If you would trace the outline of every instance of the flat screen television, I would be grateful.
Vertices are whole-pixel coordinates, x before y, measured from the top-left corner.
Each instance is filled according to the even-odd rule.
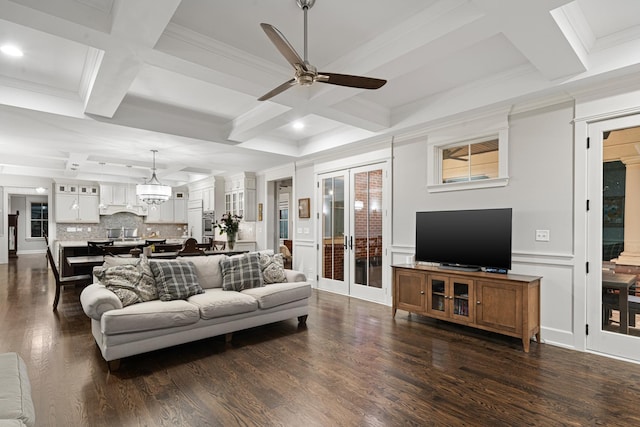
[[[445,268],[477,270],[481,268],[487,268],[493,270],[511,270],[512,242],[512,208],[500,208],[498,209],[459,210],[449,211],[428,211],[416,213],[416,230],[415,261],[420,262],[427,262],[440,263],[441,267]]]

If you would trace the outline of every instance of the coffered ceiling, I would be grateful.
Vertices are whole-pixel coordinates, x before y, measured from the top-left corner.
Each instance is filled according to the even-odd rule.
[[[293,70],[261,30],[260,22],[270,23],[280,30],[299,53],[303,55],[303,13],[294,0],[0,0],[0,45],[11,43],[22,49],[23,57],[0,56],[0,186],[3,174],[70,179],[141,182],[150,176],[151,149],[157,149],[158,178],[175,186],[207,176],[266,169],[352,144],[388,139],[423,124],[481,108],[531,102],[550,97],[560,98],[613,79],[634,78],[640,69],[640,2],[635,0],[413,0],[382,1],[358,0],[318,0],[308,13],[308,58],[319,70],[387,79],[388,83],[379,90],[363,90],[317,83],[309,87],[296,86],[266,102],[258,102],[257,98],[293,77]],[[304,123],[304,129],[294,129],[293,121]]]

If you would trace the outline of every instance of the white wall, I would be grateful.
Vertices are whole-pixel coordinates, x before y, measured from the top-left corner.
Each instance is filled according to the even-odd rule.
[[[513,273],[541,276],[541,322],[543,339],[568,346],[573,346],[573,320],[571,308],[573,304],[573,127],[573,107],[570,103],[509,117],[509,184],[504,187],[431,193],[426,190],[427,164],[426,138],[394,146],[393,181],[393,263],[401,263],[414,253],[415,211],[513,207]],[[550,230],[550,242],[535,242],[535,229]]]
[[[573,181],[574,171],[573,102],[559,105],[509,116],[509,184],[503,187],[432,193],[427,191],[428,155],[427,147],[428,131],[421,138],[393,144],[392,183],[392,210],[391,263],[403,263],[414,254],[415,226],[415,211],[436,210],[506,207],[513,207],[513,273],[541,276],[541,316],[542,338],[547,342],[574,348],[574,277],[573,222],[574,218]],[[315,279],[317,258],[314,214],[309,221],[297,219],[295,234],[296,268],[302,269],[309,278]],[[312,202],[312,213],[316,212],[316,188],[314,180],[314,168],[310,165],[297,168],[295,178],[295,199],[309,197]],[[535,229],[550,230],[550,242],[535,242]],[[314,232],[309,235],[297,231],[308,227]],[[385,276],[384,280],[391,280],[391,276]]]
[[[316,238],[317,234],[315,217],[318,210],[316,199],[316,186],[314,178],[314,168],[312,163],[297,167],[294,182],[293,208],[292,215],[294,215],[294,228],[293,232],[294,240],[294,268],[303,272],[312,283],[314,287],[316,286],[317,263]],[[308,219],[300,219],[298,216],[298,200],[301,198],[309,198],[311,217]]]

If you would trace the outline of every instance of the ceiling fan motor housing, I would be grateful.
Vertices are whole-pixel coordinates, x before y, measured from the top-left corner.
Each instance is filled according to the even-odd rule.
[[[296,0],[297,3],[299,7],[303,9],[307,8],[308,9],[312,8],[315,3],[315,0]]]

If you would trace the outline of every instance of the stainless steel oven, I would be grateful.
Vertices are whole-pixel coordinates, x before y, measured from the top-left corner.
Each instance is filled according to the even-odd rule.
[[[202,224],[203,236],[214,236],[215,224],[215,216],[213,211],[203,211]]]

